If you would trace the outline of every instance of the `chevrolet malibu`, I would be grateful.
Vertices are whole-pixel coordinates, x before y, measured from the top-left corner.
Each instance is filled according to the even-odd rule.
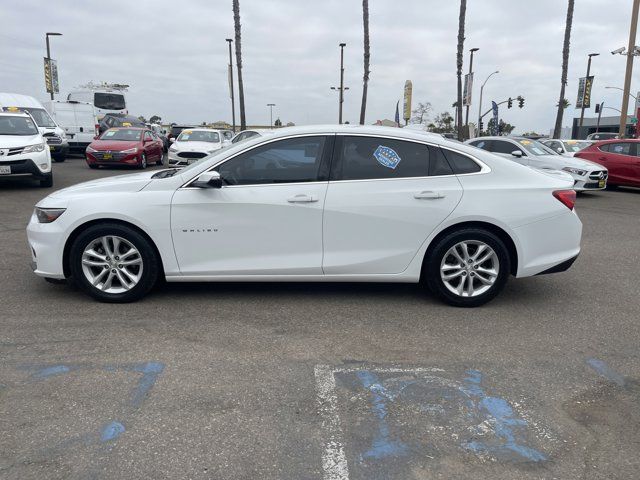
[[[160,278],[170,282],[206,281],[371,282],[421,282],[439,298],[452,305],[466,307],[481,305],[498,295],[510,275],[521,277],[565,271],[579,254],[582,225],[574,210],[575,193],[571,181],[545,174],[481,150],[441,138],[394,128],[347,126],[290,127],[272,135],[251,139],[218,151],[185,168],[140,173],[91,181],[55,192],[37,204],[27,229],[36,274],[47,279],[69,279],[98,301],[125,302],[143,298]]]

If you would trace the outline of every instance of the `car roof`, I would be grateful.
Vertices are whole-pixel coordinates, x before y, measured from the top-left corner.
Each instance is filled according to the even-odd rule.
[[[31,118],[31,116],[25,112],[21,111],[1,111],[0,109],[0,116],[18,116]]]

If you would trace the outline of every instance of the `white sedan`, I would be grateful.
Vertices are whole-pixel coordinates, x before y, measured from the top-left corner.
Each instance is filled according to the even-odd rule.
[[[221,131],[204,128],[193,128],[183,130],[177,138],[172,143],[168,151],[168,166],[175,167],[186,166],[219,150],[230,144],[230,140],[225,133],[231,131]]]
[[[475,148],[397,128],[346,126],[293,127],[221,150],[186,168],[141,173],[96,180],[55,192],[38,203],[27,229],[36,275],[53,279],[71,279],[83,290],[100,301],[126,302],[145,296],[161,277],[171,282],[197,281],[424,282],[434,294],[449,304],[466,307],[481,305],[497,295],[510,275],[522,277],[567,270],[579,253],[582,225],[574,210],[575,193],[570,181],[549,176]]]

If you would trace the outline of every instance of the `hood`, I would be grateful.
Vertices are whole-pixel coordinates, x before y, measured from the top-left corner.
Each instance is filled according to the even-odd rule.
[[[583,168],[581,169],[597,168],[602,169],[602,166],[595,163],[574,156],[556,155],[546,155],[542,156],[538,156],[537,158],[543,158],[548,161],[557,163],[561,167],[566,167]]]
[[[136,192],[142,190],[145,186],[151,182],[151,177],[158,171],[146,171],[144,172],[103,178],[82,183],[56,191],[49,196],[49,198],[62,199],[66,199],[88,193],[92,193],[107,192],[111,193],[122,192]]]
[[[140,142],[136,141],[127,141],[105,140],[95,140],[90,144],[91,148],[101,151],[107,150],[112,151],[121,151],[126,150],[140,146]]]
[[[39,133],[35,135],[26,136],[22,135],[0,135],[0,149],[18,147],[22,147],[35,144],[40,144],[45,142]]]
[[[174,151],[185,152],[199,152],[206,153],[212,150],[218,150],[222,148],[222,144],[220,143],[205,142],[193,141],[188,141],[186,142],[175,142],[171,145],[175,146]]]
[[[566,172],[560,170],[556,170],[540,168],[530,167],[535,171],[560,180],[564,180],[568,182],[568,188],[574,185],[574,180],[572,175]]]

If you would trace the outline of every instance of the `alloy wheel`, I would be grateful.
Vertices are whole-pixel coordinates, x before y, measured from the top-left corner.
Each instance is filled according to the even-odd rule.
[[[142,257],[138,249],[129,241],[119,236],[111,235],[97,238],[89,243],[82,252],[82,270],[88,282],[97,289],[106,293],[115,294],[127,292],[136,286],[142,277],[143,265]]]
[[[477,240],[467,240],[454,244],[442,258],[440,269],[440,277],[446,288],[456,295],[463,297],[476,297],[488,291],[496,281],[500,271],[500,266],[497,254],[488,244]]]

